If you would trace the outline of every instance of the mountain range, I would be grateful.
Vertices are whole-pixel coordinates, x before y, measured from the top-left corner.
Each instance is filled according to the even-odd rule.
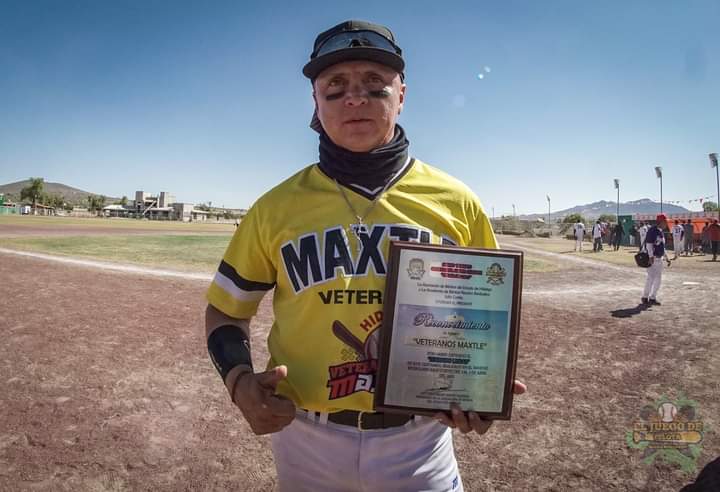
[[[61,183],[48,182],[44,182],[43,192],[51,195],[56,194],[64,197],[65,202],[75,205],[87,205],[87,196],[94,195],[100,195],[100,193],[93,193],[71,187]],[[30,179],[26,180],[0,185],[0,194],[3,194],[15,201],[19,201],[21,189],[27,187],[30,183]],[[106,203],[119,202],[121,199],[107,196]]]
[[[580,214],[586,219],[595,219],[604,214],[610,214],[615,215],[617,212],[617,202],[603,200],[583,205],[578,205],[567,209],[556,211],[551,211],[550,216],[551,221],[574,214]],[[620,215],[646,214],[656,214],[660,212],[660,203],[647,198],[638,200],[625,202],[620,203],[619,211]],[[689,210],[681,206],[666,203],[662,203],[662,211],[667,214],[678,214],[691,212]],[[547,220],[549,214],[545,213],[543,214],[530,214],[517,216],[521,219],[528,220],[532,220],[540,218]]]
[[[579,214],[588,219],[595,219],[603,214],[615,214],[617,209],[617,202],[601,200],[591,203],[557,211],[551,211],[550,217],[552,221],[573,214]],[[44,193],[62,195],[67,203],[78,205],[86,204],[88,195],[101,195],[98,193],[94,193],[82,190],[60,183],[44,182]],[[620,202],[620,215],[645,214],[652,214],[660,212],[660,204],[650,199],[645,198],[636,201]],[[19,200],[21,189],[29,185],[29,179],[8,184],[0,185],[0,194],[4,194],[14,200]],[[677,213],[686,213],[690,210],[680,206],[663,203],[663,212],[672,214]],[[534,214],[519,215],[518,218],[526,220],[534,220],[540,218],[547,220],[548,213],[538,213]],[[120,198],[108,197],[106,203],[120,202]]]

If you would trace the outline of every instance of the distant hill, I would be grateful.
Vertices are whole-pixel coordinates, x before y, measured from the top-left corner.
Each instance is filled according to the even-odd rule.
[[[46,182],[44,184],[43,191],[48,194],[53,194],[62,195],[67,203],[78,205],[83,205],[87,204],[87,197],[90,195],[101,195],[101,193],[94,193],[71,187],[61,183]],[[15,200],[19,200],[21,189],[27,187],[30,183],[29,179],[0,186],[0,193],[4,194]],[[120,201],[120,198],[111,197],[107,196],[107,203],[111,203],[115,201]]]
[[[560,211],[551,211],[550,217],[552,221],[573,214],[580,214],[587,219],[595,219],[604,214],[616,214],[617,208],[617,202],[603,200],[584,205],[580,205]],[[620,215],[647,214],[652,214],[659,213],[660,209],[660,203],[649,199],[645,198],[639,200],[620,203]],[[689,212],[689,210],[683,207],[666,203],[663,203],[663,212],[668,214],[683,213]],[[543,214],[531,214],[519,216],[520,219],[531,220],[539,218],[547,219],[547,213]]]

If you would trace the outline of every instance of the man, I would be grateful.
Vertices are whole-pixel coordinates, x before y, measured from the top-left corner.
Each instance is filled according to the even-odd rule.
[[[720,249],[720,226],[717,219],[713,219],[712,224],[708,228],[707,232],[708,238],[711,244],[711,249],[713,256],[712,261],[716,261],[718,253]]]
[[[684,250],[685,256],[692,255],[694,248],[694,227],[692,223],[691,219],[687,219],[683,225],[684,233]]]
[[[709,220],[703,226],[700,236],[701,244],[700,249],[702,257],[703,256],[711,251],[711,243],[709,239],[708,229],[711,223]]]
[[[665,241],[663,229],[667,226],[666,217],[664,214],[658,214],[656,218],[656,224],[648,229],[645,239],[645,248],[650,258],[650,267],[647,268],[647,279],[641,300],[643,304],[656,305],[662,305],[657,299],[657,294],[661,284],[663,264],[664,259],[670,267],[670,261],[667,257],[665,249]]]
[[[640,237],[639,246],[639,250],[641,250],[642,251],[645,247],[645,243],[646,235],[648,230],[648,226],[645,222],[640,222],[639,233]]]
[[[673,243],[674,257],[671,259],[676,260],[683,250],[684,228],[677,219],[675,220],[673,226],[671,230],[673,239]]]
[[[477,197],[465,185],[410,155],[404,131],[396,122],[405,102],[404,59],[390,29],[361,21],[346,21],[317,36],[310,59],[302,71],[311,80],[316,111],[310,126],[320,134],[320,162],[305,168],[262,196],[251,208],[236,231],[207,295],[206,329],[208,349],[232,399],[256,434],[271,434],[280,491],[351,490],[463,490],[452,446],[451,428],[484,434],[492,424],[472,412],[464,413],[454,402],[449,412],[427,417],[373,413],[374,376],[377,363],[376,331],[380,328],[389,239],[492,248],[498,247],[491,225]],[[274,322],[268,340],[270,358],[266,372],[255,371],[252,366],[249,343],[249,324],[264,294],[273,289]],[[515,382],[515,393],[525,392],[525,385]]]
[[[585,231],[585,225],[580,221],[574,224],[574,228],[575,244],[575,251],[579,251],[582,252],[583,243]]]
[[[624,233],[623,227],[620,223],[614,224],[612,236],[613,248],[614,251],[618,251],[620,247]]]
[[[602,251],[602,238],[603,228],[600,220],[598,219],[594,225],[592,229],[593,245],[593,252]]]

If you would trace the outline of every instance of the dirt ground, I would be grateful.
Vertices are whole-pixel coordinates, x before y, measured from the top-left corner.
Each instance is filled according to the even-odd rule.
[[[268,437],[255,437],[231,402],[207,357],[202,326],[206,282],[152,277],[65,265],[46,260],[0,254],[0,336],[0,490],[80,491],[275,490],[275,475]],[[664,305],[642,310],[638,305],[645,274],[639,269],[554,254],[564,267],[554,273],[532,273],[525,276],[518,377],[529,385],[529,393],[516,398],[511,422],[497,422],[486,436],[456,434],[457,453],[466,490],[677,490],[689,483],[704,465],[719,455],[720,367],[717,351],[720,334],[720,268],[684,271],[680,262],[664,274],[660,298]],[[706,429],[697,471],[689,474],[666,462],[642,463],[642,453],[625,445],[625,434],[639,418],[641,409],[664,395],[674,398],[681,394],[696,401]],[[268,298],[254,324],[254,357],[258,367],[267,359],[264,340],[272,319]],[[512,248],[534,247],[517,238],[502,244]]]

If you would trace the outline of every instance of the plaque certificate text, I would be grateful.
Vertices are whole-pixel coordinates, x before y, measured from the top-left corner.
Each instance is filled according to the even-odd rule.
[[[380,364],[375,405],[378,410],[419,414],[429,414],[449,410],[451,403],[457,403],[465,411],[474,411],[487,418],[510,419],[519,327],[522,268],[522,253],[517,251],[472,249],[402,242],[392,242],[380,350]]]

